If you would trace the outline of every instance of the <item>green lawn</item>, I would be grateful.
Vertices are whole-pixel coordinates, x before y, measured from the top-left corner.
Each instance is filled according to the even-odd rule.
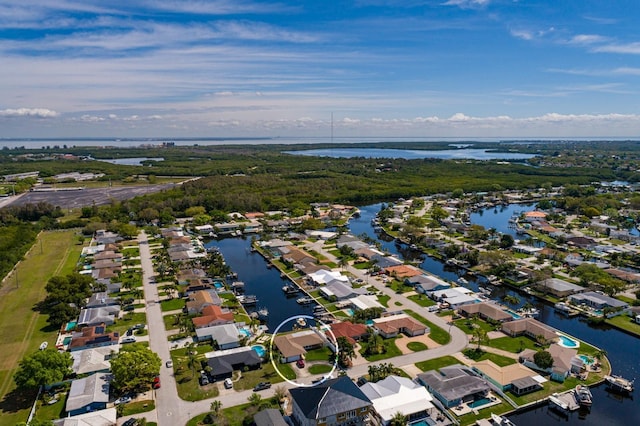
[[[107,327],[107,331],[111,332],[115,331],[120,333],[122,335],[132,326],[138,324],[146,324],[146,314],[144,313],[128,312],[120,319],[114,324]]]
[[[273,384],[278,383],[283,381],[283,378],[278,375],[270,362],[267,362],[262,365],[262,368],[255,370],[251,370],[246,372],[242,372],[242,378],[238,381],[234,382],[234,389],[239,390],[237,391],[244,390],[253,389],[258,383],[267,381]],[[290,365],[286,364],[278,364],[278,370],[284,375],[288,376],[287,378],[295,379],[296,375]]]
[[[429,337],[435,342],[442,345],[449,343],[451,338],[450,334],[446,331],[415,312],[405,308],[404,312],[424,324],[430,327]]]
[[[186,302],[184,299],[178,298],[173,298],[175,299],[164,300],[160,302],[162,311],[165,312],[182,309],[185,307]]]
[[[627,331],[636,335],[640,335],[640,324],[635,323],[631,317],[624,315],[620,315],[609,319],[608,318],[605,322],[623,330]]]
[[[333,352],[327,347],[323,347],[321,348],[312,350],[307,352],[305,356],[305,360],[310,361],[328,361],[333,354]]]
[[[140,400],[142,401],[137,401],[125,404],[124,409],[122,416],[127,416],[145,412],[151,411],[155,409],[155,400]]]
[[[402,353],[395,343],[395,339],[385,339],[383,343],[385,348],[386,348],[386,352],[367,356],[364,355],[365,350],[364,346],[359,353],[369,362],[374,362],[391,358],[402,355]]]
[[[379,295],[377,298],[379,303],[383,305],[384,307],[388,308],[388,301],[390,300],[390,296],[383,294],[384,295]]]
[[[436,304],[436,302],[432,300],[428,297],[423,294],[417,294],[409,296],[407,298],[413,301],[419,305],[423,307],[427,307],[432,306]]]
[[[438,370],[443,367],[449,366],[451,365],[460,364],[459,360],[451,356],[445,356],[441,357],[416,363],[415,366],[424,372],[434,370]]]
[[[308,369],[309,373],[314,374],[325,374],[330,372],[333,368],[333,366],[328,364],[315,364],[308,367]]]
[[[482,329],[487,332],[495,330],[495,327],[485,321],[478,319],[471,318],[467,319],[468,318],[462,318],[454,321],[454,325],[461,329],[461,330],[467,334],[472,334],[475,327],[478,327]]]
[[[76,230],[65,230],[63,231],[49,231],[40,233],[34,244],[17,267],[17,286],[14,274],[0,287],[0,333],[3,349],[0,355],[0,397],[2,404],[0,415],[0,425],[13,425],[27,420],[28,412],[35,398],[35,394],[17,392],[14,388],[13,376],[20,360],[27,354],[35,351],[43,341],[47,341],[52,348],[59,329],[47,326],[47,315],[41,315],[33,309],[34,305],[43,300],[46,294],[44,287],[51,276],[72,273],[75,269],[82,246],[77,243]]]
[[[476,351],[476,348],[470,348],[463,351],[466,356],[475,361],[491,360],[493,362],[497,365],[501,367],[507,366],[513,364],[517,362],[515,359],[492,353],[483,351]]]
[[[483,345],[488,346],[514,353],[518,353],[525,349],[532,349],[536,351],[540,349],[533,340],[525,336],[522,336],[514,338],[507,336],[489,340],[487,340]]]
[[[410,342],[407,344],[407,348],[414,352],[416,352],[426,350],[428,349],[427,345],[421,342]]]

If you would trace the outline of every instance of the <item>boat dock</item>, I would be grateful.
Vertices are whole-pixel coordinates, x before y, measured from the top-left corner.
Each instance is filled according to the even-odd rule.
[[[570,390],[562,393],[554,394],[549,397],[550,403],[555,405],[560,408],[566,411],[573,411],[578,410],[580,406],[577,401],[573,390]]]

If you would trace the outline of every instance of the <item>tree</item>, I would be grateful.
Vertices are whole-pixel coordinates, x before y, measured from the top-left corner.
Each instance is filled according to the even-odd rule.
[[[488,338],[486,330],[480,327],[475,327],[472,334],[474,339],[477,343],[477,346],[476,351],[480,351],[481,350],[481,346],[487,339]]]
[[[405,426],[408,424],[408,420],[406,416],[400,412],[399,411],[395,413],[390,422],[390,426]]]
[[[337,337],[337,344],[339,349],[338,356],[338,364],[342,367],[347,367],[351,365],[351,361],[355,355],[355,351],[352,343],[344,336]]]
[[[216,417],[220,414],[220,413],[222,406],[222,405],[221,401],[217,400],[215,400],[211,402],[210,409],[215,418]]]
[[[19,369],[14,376],[14,381],[19,388],[37,388],[37,387],[60,382],[67,376],[72,373],[71,367],[73,364],[73,360],[70,354],[66,352],[60,352],[51,348],[36,352],[22,359],[19,365]]]
[[[287,389],[283,386],[277,386],[275,389],[274,397],[275,401],[279,403],[285,399],[287,393]]]
[[[159,373],[161,365],[161,361],[158,355],[147,347],[137,344],[132,344],[123,349],[111,359],[111,368],[113,375],[112,385],[118,393],[137,392],[145,391],[149,389],[154,379]]]
[[[547,369],[553,366],[554,363],[551,354],[547,351],[542,350],[544,351],[539,351],[534,354],[534,361],[536,365],[542,369]]]
[[[249,397],[248,398],[249,403],[254,407],[259,406],[262,400],[262,396],[257,393],[251,393],[253,394]]]

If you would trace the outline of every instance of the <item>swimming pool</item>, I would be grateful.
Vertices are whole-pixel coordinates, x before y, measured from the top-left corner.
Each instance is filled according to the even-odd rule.
[[[70,331],[76,328],[77,324],[77,322],[75,321],[70,321],[72,322],[68,322],[65,327],[65,331]]]
[[[488,404],[492,402],[490,399],[486,398],[481,398],[483,399],[476,400],[472,402],[467,404],[467,406],[471,408],[475,408]]]
[[[566,336],[559,333],[557,333],[559,337],[558,345],[568,348],[576,348],[580,346],[579,342]]]
[[[505,312],[512,316],[515,319],[521,319],[522,317],[520,315],[513,311],[509,309],[505,310]]]
[[[224,286],[221,282],[217,281],[216,282],[215,280],[214,285],[216,289],[220,289],[224,288]]]
[[[345,311],[351,318],[354,314],[354,313],[353,309],[349,308],[345,309]]]
[[[262,358],[265,355],[266,351],[264,346],[260,345],[255,345],[251,347],[257,354],[259,356]]]
[[[595,359],[589,356],[581,354],[577,356],[587,365],[592,365],[595,361]]]
[[[252,334],[251,334],[250,330],[249,330],[245,328],[240,328],[239,331],[242,334],[247,337],[251,337]]]

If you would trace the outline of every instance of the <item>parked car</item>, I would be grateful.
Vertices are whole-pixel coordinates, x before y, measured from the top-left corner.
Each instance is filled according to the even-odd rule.
[[[199,380],[200,385],[203,386],[210,384],[207,376],[201,376]]]
[[[171,368],[173,367],[173,363],[172,360],[167,360],[166,362],[166,366],[167,368]]]
[[[131,327],[134,330],[141,330],[145,328],[145,325],[143,324],[137,324]]]
[[[132,398],[129,396],[122,396],[114,401],[114,404],[117,405],[128,403],[132,401]]]
[[[305,366],[304,360],[302,359],[298,359],[296,362],[296,366],[299,368],[304,368]]]
[[[254,393],[255,392],[268,389],[271,387],[271,383],[269,382],[259,382],[253,389]]]
[[[233,384],[230,378],[226,378],[224,381],[224,387],[227,389],[231,389],[233,386]]]
[[[122,344],[130,343],[134,343],[136,342],[136,338],[133,336],[127,336],[123,338],[122,338],[120,342]]]
[[[138,419],[132,418],[131,418],[127,420],[121,425],[124,426],[136,426],[138,423]]]
[[[160,378],[159,376],[156,376],[153,381],[152,385],[153,389],[159,389],[161,387]]]
[[[123,311],[131,311],[135,310],[135,306],[130,304],[131,305],[126,305],[123,307]],[[131,419],[129,420],[133,420],[135,419]]]

